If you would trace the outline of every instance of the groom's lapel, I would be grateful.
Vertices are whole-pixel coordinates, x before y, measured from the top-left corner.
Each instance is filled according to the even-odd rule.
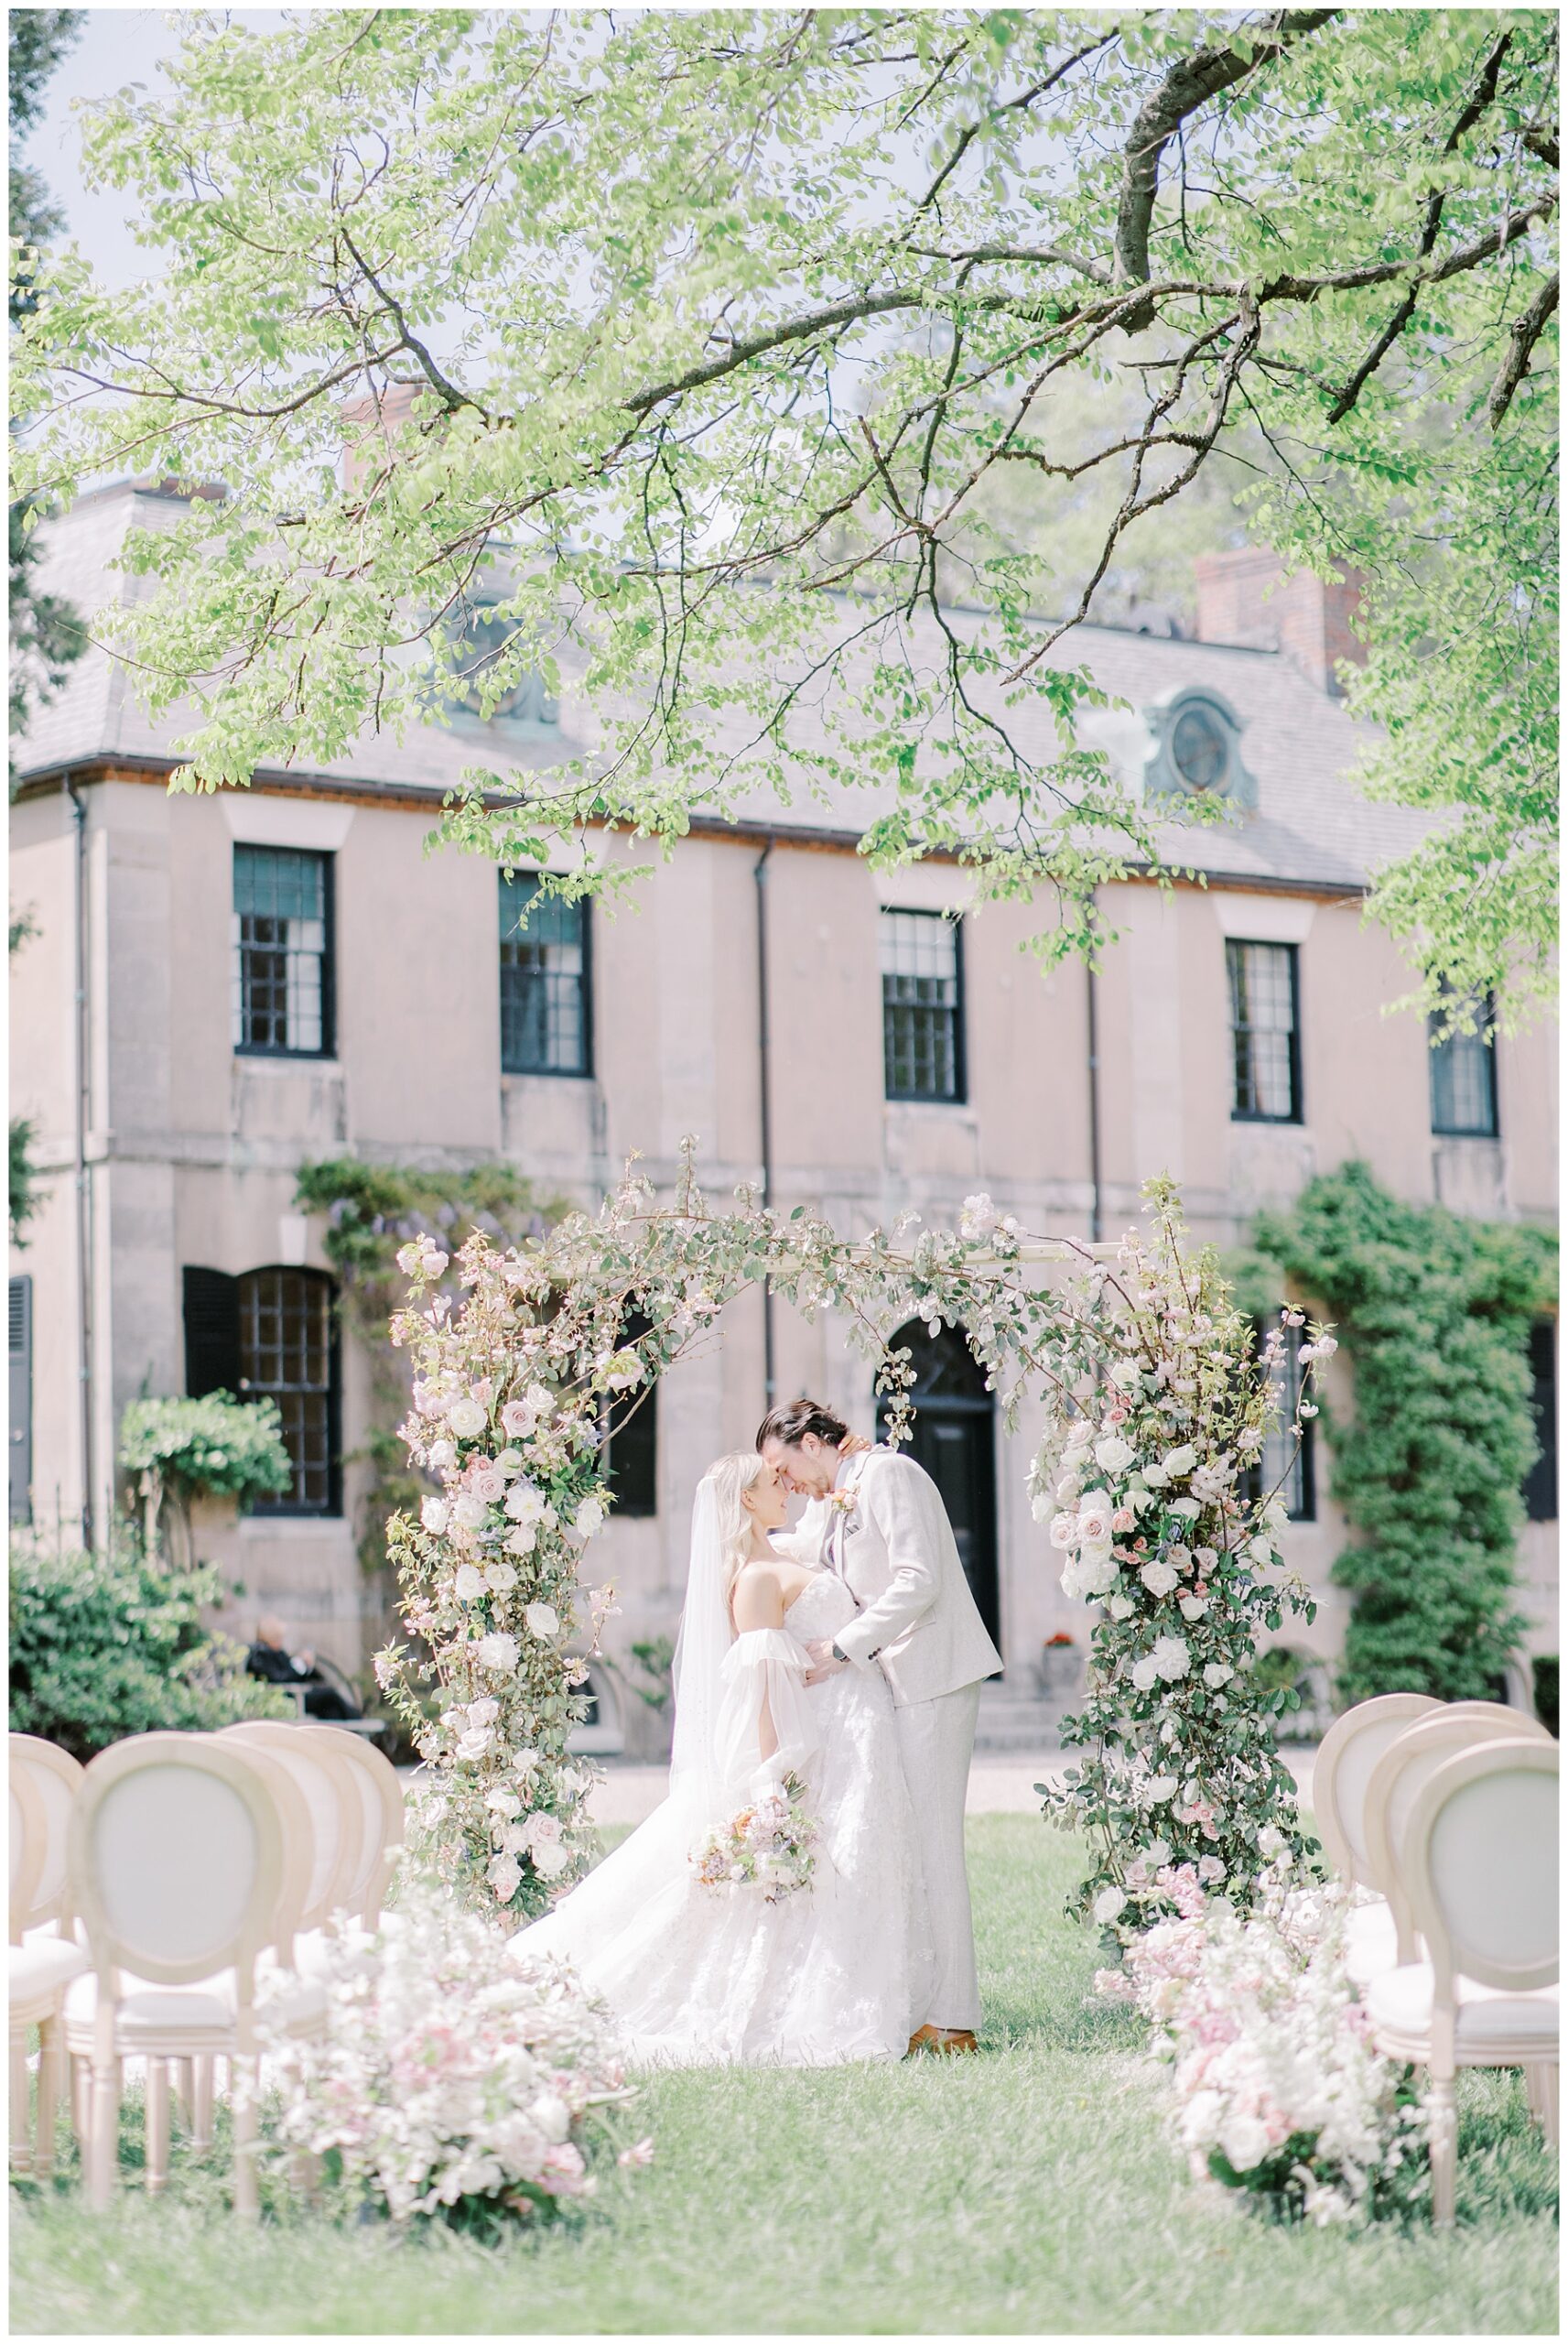
[[[827,1547],[830,1567],[840,1579],[844,1576],[845,1547],[852,1511],[834,1506],[827,1501],[830,1517]],[[846,1492],[857,1492],[867,1458],[875,1451],[870,1450],[856,1455],[849,1479],[843,1486]]]

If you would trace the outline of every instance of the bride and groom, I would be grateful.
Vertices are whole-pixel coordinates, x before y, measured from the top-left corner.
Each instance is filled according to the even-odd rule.
[[[518,1953],[564,1956],[611,2008],[638,2062],[818,2064],[973,2048],[979,2013],[963,1835],[965,1797],[981,1681],[1002,1665],[978,1613],[936,1486],[909,1457],[853,1439],[832,1412],[805,1398],[768,1413],[752,1452],[721,1458],[698,1484],[675,1677],[675,1726],[669,1797],[551,1913],[512,1940]],[[706,1883],[694,1856],[791,1776],[816,1827],[809,1885],[769,1899],[763,1881]],[[795,1530],[785,1529],[791,1494],[809,1501]]]

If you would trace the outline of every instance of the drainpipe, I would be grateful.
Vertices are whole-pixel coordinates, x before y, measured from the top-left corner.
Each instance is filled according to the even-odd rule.
[[[93,1551],[94,1427],[92,1298],[92,1235],[91,1178],[86,1154],[90,1079],[90,1050],[86,922],[86,807],[75,781],[68,776],[64,787],[72,807],[75,833],[74,878],[74,1146],[78,1298],[78,1373],[81,1412],[81,1535],[84,1549]]]
[[[759,1054],[760,1129],[762,1170],[761,1199],[764,1210],[772,1206],[773,1198],[771,1095],[771,1040],[768,971],[767,868],[774,842],[770,836],[753,869],[757,906],[758,1043]],[[762,1281],[763,1329],[764,1413],[774,1405],[776,1394],[773,1297],[770,1282]]]
[[[1096,963],[1091,956],[1086,963],[1089,1163],[1091,1191],[1091,1242],[1098,1243],[1103,1238],[1103,1192],[1101,1154],[1098,981]],[[1091,939],[1098,898],[1090,893]]]

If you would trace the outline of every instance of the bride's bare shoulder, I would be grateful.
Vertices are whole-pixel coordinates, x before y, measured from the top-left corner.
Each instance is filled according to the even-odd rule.
[[[773,1559],[753,1558],[744,1563],[737,1575],[731,1593],[731,1609],[737,1632],[779,1627],[783,1624],[785,1604],[785,1581],[799,1575],[790,1566]]]

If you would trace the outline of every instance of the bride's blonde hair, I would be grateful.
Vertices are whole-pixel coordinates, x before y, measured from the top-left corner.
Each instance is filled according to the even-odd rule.
[[[743,1493],[752,1488],[767,1469],[764,1460],[755,1450],[728,1454],[712,1463],[703,1479],[713,1490],[717,1504],[725,1603],[729,1606],[739,1572],[750,1555],[752,1519],[742,1503]]]

